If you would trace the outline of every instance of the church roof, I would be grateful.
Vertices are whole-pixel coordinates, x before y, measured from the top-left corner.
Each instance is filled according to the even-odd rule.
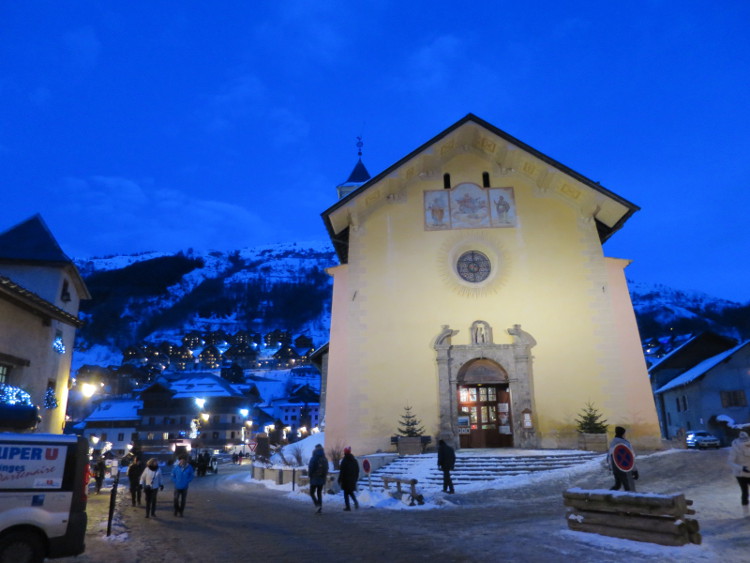
[[[321,214],[341,263],[348,262],[348,236],[349,218],[336,212],[343,208],[354,205],[360,196],[377,184],[389,178],[399,180],[398,170],[408,163],[421,157],[443,155],[455,151],[463,150],[468,146],[497,160],[504,147],[511,146],[518,149],[594,191],[606,197],[611,204],[606,210],[598,210],[594,217],[602,244],[618,230],[640,207],[610,191],[599,184],[544,154],[478,117],[470,113],[389,167],[343,197]],[[438,151],[432,149],[453,134],[459,135],[460,140],[452,145],[446,141]],[[367,205],[371,205],[375,197],[382,198],[391,197],[384,189],[368,199]],[[486,133],[499,138],[499,143],[493,138],[486,138]],[[423,166],[428,166],[426,157]],[[402,170],[404,178],[408,175]],[[505,150],[506,155],[511,151]]]
[[[371,177],[365,166],[362,162],[361,157],[356,164],[351,173],[346,181],[346,184],[360,184],[365,182],[371,178]]]
[[[9,260],[27,262],[73,263],[71,259],[64,253],[40,215],[37,214],[0,234],[0,260]]]

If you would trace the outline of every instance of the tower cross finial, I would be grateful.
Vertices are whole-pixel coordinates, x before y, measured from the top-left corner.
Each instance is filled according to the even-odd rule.
[[[358,149],[358,156],[361,157],[362,155],[362,147],[363,145],[362,138],[361,136],[357,136],[357,141],[356,145]]]

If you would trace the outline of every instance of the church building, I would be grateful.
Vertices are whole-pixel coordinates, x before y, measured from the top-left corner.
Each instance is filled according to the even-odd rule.
[[[604,256],[603,245],[639,208],[634,204],[477,117],[471,113],[371,179],[360,161],[348,182],[338,188],[340,199],[322,214],[341,265],[329,269],[334,281],[330,340],[324,373],[326,443],[351,445],[361,454],[388,450],[407,406],[429,433],[459,447],[576,448],[576,419],[590,402],[611,425],[625,426],[635,448],[659,448],[659,427],[636,322],[624,274],[629,260]]]

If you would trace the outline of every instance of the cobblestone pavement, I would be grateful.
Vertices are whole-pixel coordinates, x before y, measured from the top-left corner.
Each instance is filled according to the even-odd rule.
[[[664,476],[651,484],[664,494],[683,490],[706,509],[698,514],[705,540],[704,545],[667,548],[622,540],[597,541],[601,536],[566,531],[561,491],[573,486],[592,488],[607,487],[611,478],[602,472],[549,482],[541,486],[524,486],[514,489],[452,495],[451,500],[457,506],[430,510],[391,510],[367,508],[344,513],[342,496],[326,496],[323,515],[315,515],[312,503],[291,499],[285,493],[245,481],[249,466],[223,468],[219,475],[196,479],[190,487],[184,519],[173,516],[171,483],[160,493],[156,519],[145,519],[143,509],[131,507],[126,488],[121,487],[111,537],[105,538],[109,494],[90,496],[87,552],[79,557],[60,560],[79,563],[98,562],[210,562],[228,560],[291,562],[408,561],[559,561],[594,562],[617,561],[747,561],[747,550],[750,545],[750,518],[741,518],[731,476],[716,472],[725,465],[726,451],[714,452],[687,452],[640,463],[641,481],[656,473]],[[722,485],[718,492],[732,502],[728,508],[716,503],[717,489],[703,495],[707,472]],[[671,486],[675,491],[658,489]]]

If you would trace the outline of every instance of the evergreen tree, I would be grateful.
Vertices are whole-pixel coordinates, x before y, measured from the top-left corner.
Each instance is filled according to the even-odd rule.
[[[48,387],[45,393],[44,404],[45,409],[53,409],[58,407],[58,403],[54,388],[52,387]]]
[[[602,415],[591,402],[588,402],[576,420],[577,430],[581,433],[589,433],[602,434],[607,432],[608,425],[606,424],[607,420],[602,420]]]
[[[399,427],[398,432],[400,436],[413,437],[422,436],[424,433],[424,429],[421,425],[421,421],[411,412],[411,406],[404,406],[404,411],[399,422]]]

